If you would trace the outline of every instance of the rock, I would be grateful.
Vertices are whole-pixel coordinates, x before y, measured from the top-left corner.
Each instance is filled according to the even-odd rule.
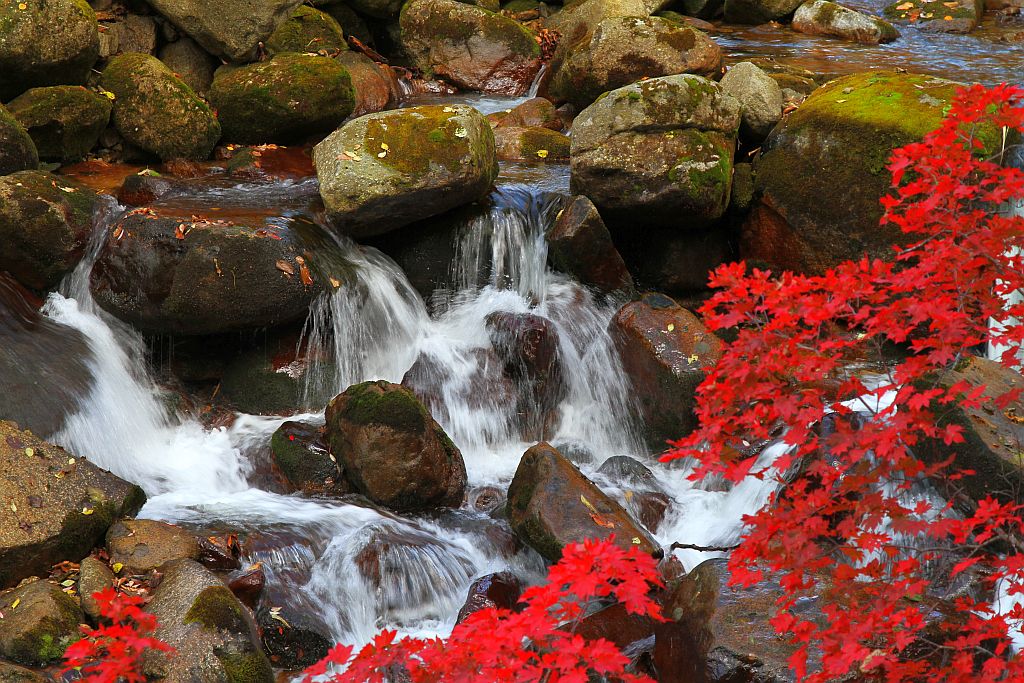
[[[213,573],[192,560],[177,560],[164,566],[164,578],[153,594],[147,608],[158,620],[159,626],[153,634],[176,649],[175,656],[157,655],[147,662],[146,674],[175,682],[194,681],[221,681],[225,683],[274,683],[273,669],[262,649],[253,618],[249,611]]]
[[[624,484],[634,488],[653,489],[658,487],[657,481],[652,471],[645,465],[636,459],[629,456],[620,455],[610,457],[603,462],[597,471],[607,477],[614,482]]]
[[[484,609],[496,608],[512,610],[516,607],[523,588],[519,579],[510,572],[504,571],[486,575],[475,580],[469,589],[466,601],[459,611],[456,622],[461,623],[474,613]]]
[[[797,31],[808,34],[833,36],[847,40],[869,44],[889,43],[899,37],[898,31],[890,24],[882,19],[864,14],[828,0],[810,0],[799,7],[793,17],[792,28]]]
[[[688,296],[706,291],[710,271],[724,263],[735,260],[735,238],[732,232],[718,225],[684,232],[672,227],[648,228],[638,234],[616,234],[616,241],[622,257],[638,282],[649,288],[675,295]],[[734,172],[734,190],[736,181]]]
[[[82,256],[91,235],[93,212],[97,204],[97,195],[83,184],[42,171],[22,171],[0,177],[0,270],[5,270],[25,286],[41,292],[51,289],[75,267]]]
[[[737,100],[740,104],[741,117],[740,134],[744,140],[755,144],[764,140],[781,118],[784,102],[781,88],[776,81],[755,65],[749,62],[741,62],[730,67],[720,82],[723,92]]]
[[[141,519],[135,520],[128,519],[115,522],[107,532],[106,545],[111,561],[116,564],[121,564],[127,574],[144,574],[174,560],[183,559],[197,560],[201,554],[198,539],[191,533],[179,527],[161,521]]]
[[[341,25],[333,17],[317,9],[301,4],[286,22],[280,25],[268,38],[265,43],[268,53],[272,55],[285,52],[302,53],[317,53],[322,50],[329,53],[349,50]]]
[[[325,396],[307,398],[304,394],[304,382],[307,378],[309,363],[306,358],[295,353],[299,343],[299,335],[295,333],[270,333],[265,337],[265,341],[253,348],[237,352],[228,360],[220,380],[222,393],[235,409],[244,413],[264,415],[288,415],[299,412],[311,402],[322,406],[329,398]]]
[[[761,154],[755,161],[755,202],[740,239],[740,257],[781,269],[818,274],[843,261],[867,255],[872,258],[892,256],[892,247],[907,240],[897,226],[879,224],[883,212],[879,199],[890,191],[891,175],[886,167],[893,149],[922,139],[925,134],[937,128],[959,84],[930,76],[877,71],[839,78],[820,88],[773,130],[763,145]],[[993,130],[982,131],[982,139],[994,144],[998,137]]]
[[[323,290],[325,284],[317,273],[309,271],[305,245],[294,231],[271,225],[244,225],[225,221],[149,215],[144,207],[127,213],[111,230],[91,274],[91,289],[101,308],[145,331],[158,334],[202,335],[253,329],[281,324],[304,318],[313,299]],[[311,284],[303,284],[303,271]]]
[[[498,158],[505,161],[563,161],[569,159],[570,141],[567,136],[547,128],[535,127],[497,127],[494,132],[496,150]]]
[[[401,97],[397,79],[394,73],[388,66],[375,63],[365,55],[352,51],[346,51],[335,58],[346,70],[349,74],[354,94],[355,102],[354,107],[349,116],[353,118],[385,110],[392,107]]]
[[[666,440],[682,438],[697,426],[694,412],[696,388],[704,378],[706,370],[718,361],[722,348],[721,341],[705,329],[698,318],[668,297],[658,294],[646,294],[638,301],[628,303],[620,309],[610,323],[609,332],[622,359],[624,369],[631,382],[645,422],[649,445],[663,451]]]
[[[404,3],[402,0],[349,0],[345,3],[353,10],[358,13],[375,19],[390,20],[398,17]],[[326,11],[332,12],[330,5]]]
[[[717,18],[722,14],[724,7],[724,0],[683,0],[679,3],[679,7],[682,14],[688,17],[694,17],[705,20],[709,20]]]
[[[466,472],[461,453],[410,390],[384,381],[356,384],[329,402],[326,413],[326,436],[331,452],[340,462],[353,486],[374,502],[399,511],[415,511],[441,506],[459,506],[463,499],[466,483]]]
[[[7,108],[0,104],[0,176],[10,174],[18,171],[36,169],[39,165],[39,158],[37,150],[33,141],[21,123],[9,112]]]
[[[66,647],[79,638],[79,625],[84,619],[75,599],[61,590],[60,586],[45,580],[36,580],[0,595],[0,612],[5,615],[0,621],[0,656],[17,664],[43,666],[60,661]]]
[[[330,219],[341,231],[358,239],[383,234],[397,228],[487,196],[498,173],[493,133],[486,119],[474,109],[461,105],[447,106],[429,105],[371,114],[349,122],[316,146],[313,155],[322,197]]]
[[[985,9],[983,0],[960,0],[953,8],[939,0],[909,0],[909,7],[907,0],[899,0],[885,7],[883,14],[889,19],[898,23],[913,25],[921,30],[933,32],[967,34],[978,26]]]
[[[669,0],[584,0],[580,2],[568,2],[562,9],[547,20],[547,27],[561,34],[560,44],[567,48],[578,44],[594,32],[599,24],[606,19],[614,17],[646,17],[662,9],[669,4]]]
[[[114,519],[135,514],[146,500],[141,489],[90,463],[38,438],[30,432],[18,430],[14,423],[0,421],[0,499],[7,502],[0,510],[0,587],[9,586],[28,576],[47,573],[52,565],[65,560],[77,561],[86,555],[104,535]]]
[[[507,510],[510,524],[520,538],[548,560],[557,562],[565,545],[593,538],[603,538],[614,533],[616,544],[623,548],[636,547],[643,552],[660,557],[662,551],[655,540],[630,518],[624,509],[579,472],[561,453],[546,443],[540,443],[526,451],[509,486]]]
[[[123,53],[135,53],[154,54],[157,46],[157,26],[153,17],[129,14],[123,18],[111,23],[103,23],[103,30],[100,35],[100,57],[104,59]]]
[[[511,109],[487,115],[495,128],[508,127],[542,127],[560,132],[563,128],[563,122],[555,106],[550,100],[540,97],[534,97],[522,103]]]
[[[735,99],[724,94],[719,84],[694,75],[678,75],[652,79],[614,90],[581,112],[574,123],[571,147],[571,192],[588,196],[608,222],[621,221],[635,226],[637,215],[643,215],[644,225],[678,226],[682,221],[696,228],[714,221],[725,212],[729,198],[736,133],[740,123],[739,106]]]
[[[0,683],[48,683],[47,679],[35,671],[4,662],[0,662]]]
[[[633,280],[613,242],[610,234],[593,203],[586,196],[578,195],[561,211],[546,235],[548,246],[548,261],[553,268],[571,275],[583,284],[593,287],[602,293],[629,292],[633,287]]]
[[[547,91],[557,105],[567,101],[581,109],[592,103],[603,93],[632,84],[644,78],[690,73],[706,76],[716,75],[721,66],[721,49],[702,32],[659,17],[631,17],[610,17],[599,23],[588,39],[568,49],[554,67]]]
[[[80,598],[81,607],[85,615],[94,623],[98,623],[101,616],[99,604],[94,595],[114,586],[115,576],[107,564],[94,556],[90,555],[82,560],[80,564],[78,585],[77,587]]]
[[[289,670],[300,670],[315,664],[327,656],[334,643],[328,637],[306,623],[308,612],[292,609],[272,608],[262,607],[256,611],[257,623],[264,649],[274,667]]]
[[[197,93],[205,96],[212,84],[216,62],[207,52],[194,41],[187,37],[182,36],[179,40],[168,44],[159,51],[159,59],[179,78],[188,86]]]
[[[242,603],[251,608],[255,608],[266,585],[266,574],[260,565],[254,565],[232,576],[228,584],[229,589]]]
[[[727,22],[739,24],[760,24],[785,17],[792,14],[805,0],[724,0],[724,17]]]
[[[165,160],[180,158],[203,160],[208,157],[221,135],[221,128],[216,117],[207,105],[186,85],[155,57],[137,53],[129,53],[111,59],[101,77],[102,87],[114,94],[113,122],[119,133],[130,143]]]
[[[271,441],[272,453],[275,465],[294,489],[307,494],[334,496],[339,496],[351,493],[353,489],[349,483],[341,466],[329,452],[322,430],[305,423],[290,421],[283,423],[273,435]]]
[[[470,351],[464,358],[468,377],[457,387],[451,386],[450,373],[445,363],[426,353],[421,353],[402,379],[402,385],[410,388],[438,419],[448,419],[448,400],[460,403],[472,410],[495,411],[500,415],[526,397],[506,371],[506,365],[492,348],[479,348]]]
[[[267,39],[280,24],[287,20],[301,0],[228,0],[216,3],[197,2],[193,0],[153,0],[150,5],[213,55],[235,62],[245,61],[255,54],[258,43]]]
[[[400,20],[402,45],[418,66],[428,77],[438,76],[463,88],[507,95],[521,95],[527,92],[541,65],[540,48],[532,33],[514,20],[479,7],[451,0],[411,0],[402,9]]]
[[[336,2],[322,7],[322,10],[332,17],[342,28],[343,36],[353,36],[365,44],[370,45],[374,44],[374,38],[364,19],[345,3]],[[397,16],[401,4],[395,8],[394,16]]]
[[[99,51],[99,37],[96,16],[85,0],[26,0],[22,3],[6,2],[0,9],[0,102],[6,102],[32,87],[65,84],[85,84]]]
[[[8,104],[8,109],[31,136],[41,158],[66,162],[81,159],[94,147],[109,121],[112,107],[109,99],[79,86],[55,86],[30,89]]]
[[[819,81],[831,80],[831,76],[822,76],[811,71],[785,63],[776,61],[772,58],[754,58],[749,61],[775,80],[783,91],[789,90],[805,96],[809,94],[819,87]]]

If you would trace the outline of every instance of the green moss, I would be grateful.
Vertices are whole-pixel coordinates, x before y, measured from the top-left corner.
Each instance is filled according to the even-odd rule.
[[[365,382],[349,388],[345,393],[344,419],[359,425],[375,424],[383,424],[400,431],[424,431],[430,419],[428,411],[411,391],[402,387],[380,382]]]
[[[194,600],[184,618],[184,624],[198,623],[208,629],[223,629],[230,632],[239,633],[246,633],[249,627],[243,613],[243,607],[226,586],[212,586],[203,590]]]
[[[266,42],[267,51],[271,54],[290,52],[310,52],[348,50],[348,46],[341,26],[332,16],[312,7],[301,5],[286,22],[276,29]]]
[[[112,105],[109,99],[79,86],[56,86],[31,89],[8,104],[10,111],[26,129],[33,140],[42,158],[69,161],[81,158],[93,147],[109,121]]]
[[[440,164],[453,173],[460,169],[466,156],[470,154],[469,132],[461,125],[449,107],[435,106],[425,106],[416,108],[417,114],[402,113],[392,116],[375,118],[367,123],[364,139],[364,153],[376,155],[381,163],[404,174],[418,176],[426,174],[433,164]]]
[[[268,659],[262,652],[256,651],[242,653],[228,653],[218,654],[218,658],[224,668],[228,683],[261,683],[275,680],[272,667]]]
[[[541,159],[556,160],[569,158],[570,146],[570,141],[568,137],[560,133],[544,128],[533,127],[524,129],[519,137],[519,146],[523,159]],[[544,152],[542,157],[538,152]]]
[[[940,0],[925,2],[921,0],[912,0],[913,7],[905,8],[906,0],[900,0],[884,8],[883,13],[887,18],[899,21],[912,21],[911,16],[918,15],[920,21],[926,21],[931,20],[944,21],[947,16],[957,19],[977,19],[976,14],[967,5],[963,4],[951,9]]]
[[[513,54],[538,59],[541,54],[539,45],[531,32],[514,20],[478,6],[459,3],[453,8],[448,3],[431,0],[411,0],[403,6],[400,16],[400,25],[404,36],[408,34],[413,42],[420,41],[429,44],[438,41],[457,44],[466,42],[478,35],[506,49]],[[430,67],[429,59],[422,60],[425,69]]]

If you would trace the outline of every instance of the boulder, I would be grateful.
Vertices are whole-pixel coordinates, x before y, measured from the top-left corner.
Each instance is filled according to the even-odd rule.
[[[898,31],[888,22],[843,6],[829,0],[810,0],[799,7],[793,17],[792,28],[799,32],[816,35],[825,35],[867,44],[875,44],[891,42],[899,37]]]
[[[488,196],[498,172],[493,133],[487,120],[473,108],[461,105],[447,106],[429,105],[371,114],[349,122],[316,146],[313,155],[321,193],[329,218],[340,231],[358,239],[383,234],[397,228]]]
[[[20,431],[13,423],[0,421],[0,497],[5,503],[0,509],[0,587],[9,586],[28,576],[47,573],[51,566],[64,560],[77,561],[86,555],[100,540],[115,519],[135,514],[146,500],[140,488],[25,431]]]
[[[985,8],[984,0],[958,0],[953,6],[940,0],[899,0],[885,7],[883,14],[892,21],[903,24],[912,25],[921,30],[933,32],[966,34],[975,29],[981,21]]]
[[[100,42],[100,59],[107,59],[117,54],[132,52],[154,54],[156,50],[158,27],[153,17],[134,14],[129,14],[114,21],[106,21],[101,25]]]
[[[567,136],[547,128],[539,127],[516,127],[505,126],[496,128],[494,132],[496,152],[499,159],[506,161],[567,161],[570,155],[570,141]]]
[[[288,421],[283,423],[274,433],[271,440],[271,449],[275,465],[293,489],[309,494],[325,495],[333,497],[351,493],[353,489],[349,483],[341,466],[330,452],[324,439],[323,430],[301,422]]]
[[[92,232],[94,210],[97,205],[97,195],[87,187],[67,178],[60,177],[44,171],[21,171],[0,178],[0,271],[6,271],[25,286],[38,291],[46,291],[56,286],[77,264],[83,254]]]
[[[610,323],[609,330],[632,386],[646,427],[647,440],[652,448],[664,450],[666,440],[682,438],[697,426],[694,412],[696,388],[704,378],[706,371],[719,360],[722,349],[722,342],[706,329],[697,317],[668,297],[658,294],[646,294],[639,300],[627,304],[618,311]]]
[[[0,656],[18,665],[41,666],[59,662],[67,646],[80,638],[79,626],[84,619],[76,600],[62,591],[59,585],[44,580],[37,580],[0,594],[0,612],[5,616],[0,621]]]
[[[38,673],[29,669],[4,662],[0,662],[0,683],[48,683],[48,680]]]
[[[0,102],[6,102],[32,87],[65,84],[84,84],[99,53],[99,36],[96,15],[85,0],[26,0],[22,2],[5,2],[0,8]]]
[[[256,619],[264,649],[276,669],[301,670],[315,664],[327,656],[334,642],[321,632],[328,630],[319,623],[305,623],[318,621],[318,615],[307,610],[276,606],[272,607],[262,606],[256,610]]]
[[[43,159],[66,162],[81,159],[94,147],[110,119],[112,105],[110,100],[80,86],[54,86],[30,89],[8,104],[9,111],[27,131]]]
[[[191,533],[179,527],[161,521],[141,519],[135,520],[127,519],[118,521],[111,526],[106,535],[106,547],[112,563],[122,565],[126,574],[144,574],[174,560],[183,559],[197,560],[200,556],[199,540]]]
[[[540,97],[534,97],[510,109],[488,115],[490,121],[495,128],[508,127],[542,127],[557,131],[561,131],[564,127],[562,119],[554,105],[550,100]]]
[[[218,71],[209,91],[210,100],[220,119],[225,140],[234,143],[255,144],[296,141],[333,130],[352,112],[355,102],[351,81],[347,70],[338,62],[328,57],[283,52],[270,60],[228,70]]]
[[[463,88],[507,95],[522,95],[528,91],[541,65],[540,47],[531,32],[512,19],[476,6],[451,0],[410,0],[402,9],[400,20],[402,45],[418,66],[428,77],[438,76]]]
[[[715,82],[695,75],[676,75],[647,80],[614,90],[581,112],[574,122],[571,149],[571,192],[589,196],[606,220],[636,225],[638,216],[643,216],[643,225],[679,226],[680,222],[697,228],[721,217],[728,205],[737,129],[740,122],[740,105]]]
[[[688,73],[711,77],[720,70],[722,56],[721,49],[701,31],[658,17],[610,17],[599,23],[589,38],[568,49],[556,62],[546,91],[556,104],[568,102],[581,109],[595,101],[602,93],[635,83],[641,79]]]
[[[784,102],[782,90],[777,82],[751,62],[741,62],[730,67],[720,82],[723,92],[739,101],[741,117],[740,134],[744,141],[755,144],[763,141],[781,119]]]
[[[196,94],[155,57],[139,53],[126,53],[111,60],[101,75],[101,86],[114,95],[113,122],[118,131],[128,142],[164,160],[180,158],[201,160],[208,158],[221,134],[221,128],[216,116]]]
[[[371,18],[385,20],[397,19],[404,4],[404,0],[348,0],[346,4],[354,11]],[[327,11],[333,14],[333,6],[328,6]]]
[[[548,262],[555,269],[571,275],[579,281],[605,294],[616,292],[630,292],[633,287],[633,280],[613,242],[610,234],[593,203],[585,196],[580,195],[572,198],[546,233],[548,248]]]
[[[365,20],[348,5],[341,2],[335,2],[320,8],[329,15],[340,25],[345,36],[353,36],[365,44],[370,45],[374,44],[374,38]],[[400,9],[400,4],[395,8],[393,16],[397,16]]]
[[[790,16],[805,0],[724,0],[724,17],[727,22],[739,24],[760,24]]]
[[[324,50],[328,53],[349,50],[341,25],[330,15],[315,8],[304,5],[300,5],[286,22],[280,25],[265,41],[267,52],[272,55],[285,52],[302,53],[317,53]]]
[[[201,47],[194,41],[186,36],[182,36],[176,41],[166,45],[158,52],[159,59],[187,85],[198,94],[205,96],[212,83],[217,62]]]
[[[637,281],[645,287],[675,295],[687,297],[707,291],[709,272],[721,264],[735,260],[735,234],[721,226],[711,226],[683,232],[670,227],[649,228],[638,234],[616,234],[616,242],[623,259]],[[730,201],[735,193],[735,173]]]
[[[637,547],[643,552],[660,557],[662,550],[651,536],[631,518],[624,509],[589,480],[562,454],[547,443],[539,443],[525,452],[508,489],[507,515],[512,528],[521,539],[550,561],[557,561],[566,545],[594,538],[602,538],[614,534],[616,544],[624,548]]]
[[[331,452],[340,462],[355,489],[377,503],[399,511],[416,511],[442,506],[459,506],[463,499],[466,483],[466,470],[461,453],[410,390],[381,380],[354,385],[328,403],[326,414],[326,436]]]
[[[157,334],[201,335],[254,329],[286,323],[306,317],[310,303],[327,286],[322,276],[312,269],[302,237],[290,229],[254,221],[249,225],[220,220],[156,215],[151,208],[133,209],[112,227],[91,274],[91,289],[100,307],[144,331]]]
[[[115,575],[107,563],[91,555],[81,560],[77,588],[82,610],[87,617],[94,623],[98,623],[101,616],[101,610],[98,602],[94,596],[106,589],[113,588],[115,580]]]
[[[488,574],[475,580],[469,589],[466,601],[460,609],[455,623],[461,623],[474,613],[484,609],[498,608],[512,611],[516,607],[523,589],[521,581],[511,572],[505,571],[499,573]]]
[[[354,107],[349,116],[353,118],[389,109],[401,98],[397,78],[391,68],[385,65],[378,64],[365,55],[354,51],[341,52],[335,59],[348,71],[355,99]]]
[[[193,0],[153,0],[150,5],[213,55],[232,61],[244,61],[255,55],[259,43],[266,40],[278,26],[288,19],[302,0],[227,0],[223,2],[212,3]]]
[[[560,44],[567,48],[577,45],[595,31],[598,25],[606,19],[614,17],[647,17],[669,5],[671,0],[584,0],[580,2],[570,2],[565,4],[562,9],[547,20],[546,26],[560,34]]]
[[[39,165],[39,156],[33,140],[20,122],[9,112],[7,108],[0,104],[0,176],[14,173],[18,171],[36,169]]]

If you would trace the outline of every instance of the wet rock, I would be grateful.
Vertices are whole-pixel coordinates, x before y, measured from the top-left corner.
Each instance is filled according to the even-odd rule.
[[[109,120],[112,106],[110,100],[80,86],[54,86],[30,89],[8,104],[8,109],[27,131],[35,144],[41,158],[66,162],[82,158],[93,148]]]
[[[28,576],[48,572],[52,565],[65,560],[77,561],[88,553],[104,535],[115,518],[136,514],[146,499],[141,489],[92,464],[40,439],[29,432],[18,430],[13,423],[0,421],[0,499],[9,502],[0,509],[0,587],[9,586]]]
[[[656,491],[641,491],[637,492],[627,491],[625,495],[626,507],[630,514],[652,533],[656,533],[672,505],[672,500],[667,494]]]
[[[614,90],[580,113],[574,124],[571,149],[571,191],[589,196],[607,221],[636,225],[638,215],[643,215],[644,225],[678,226],[681,222],[697,228],[717,219],[725,212],[729,198],[736,134],[740,120],[738,103],[713,82],[699,76],[679,75],[652,79]]]
[[[466,472],[461,453],[410,390],[384,381],[356,384],[328,403],[326,435],[332,454],[340,461],[348,479],[358,491],[377,503],[396,510],[413,511],[442,506],[459,506],[463,499],[466,483]]]
[[[153,634],[176,649],[175,656],[159,655],[147,662],[146,673],[170,681],[222,681],[226,683],[274,683],[272,666],[263,652],[252,615],[213,573],[192,560],[178,560],[164,566],[163,580],[153,593],[147,608],[158,620],[159,626]]]
[[[647,294],[642,299],[622,306],[611,322],[609,329],[635,393],[646,428],[648,444],[653,448],[663,451],[666,440],[682,438],[697,426],[694,412],[696,388],[704,378],[706,370],[718,361],[722,348],[722,342],[706,329],[697,317],[666,296],[658,294]]]
[[[342,28],[334,18],[322,11],[305,5],[300,5],[286,22],[280,25],[265,41],[267,52],[272,55],[285,52],[300,53],[317,53],[324,50],[328,53],[349,50]]]
[[[349,118],[355,118],[366,114],[379,112],[391,108],[400,98],[397,79],[391,68],[376,63],[363,54],[348,50],[335,58],[349,73],[356,102]]]
[[[267,39],[279,25],[285,22],[302,0],[230,0],[214,3],[198,3],[193,0],[153,0],[149,4],[213,55],[232,61],[243,61],[255,55],[258,43]]]
[[[280,340],[268,340],[267,346],[242,352],[226,365],[221,381],[221,389],[226,399],[239,411],[251,414],[268,415],[286,415],[299,412],[304,404],[302,381],[309,368],[305,361],[294,358],[295,338],[289,335]],[[289,338],[293,340],[291,347],[279,348]]]
[[[875,44],[891,42],[899,37],[898,31],[890,24],[882,19],[864,14],[827,0],[810,0],[799,7],[794,15],[792,26],[794,30],[808,34],[832,36],[860,43]]]
[[[548,246],[548,262],[556,269],[571,275],[582,283],[593,287],[602,293],[629,292],[633,287],[633,280],[613,242],[610,234],[595,206],[587,197],[580,195],[573,198],[560,214],[546,235]]]
[[[42,171],[23,171],[0,177],[0,270],[5,270],[27,287],[40,291],[51,289],[76,266],[82,256],[92,230],[92,216],[98,197],[88,188],[74,181]]]
[[[631,614],[620,604],[615,604],[598,610],[582,618],[574,632],[587,640],[604,639],[612,643],[622,651],[633,643],[653,636],[655,622],[647,616]]]
[[[179,527],[161,521],[141,519],[125,519],[114,523],[107,532],[106,544],[112,563],[123,565],[125,572],[129,574],[144,574],[173,560],[184,559],[198,560],[200,553],[199,541],[193,534]]]
[[[35,671],[4,662],[0,662],[0,683],[47,683],[47,679]]]
[[[206,104],[186,85],[155,57],[138,53],[129,53],[113,58],[101,75],[101,86],[115,96],[113,107],[113,122],[119,133],[130,143],[164,160],[180,158],[205,160],[222,134],[217,118]]]
[[[228,586],[231,591],[242,603],[251,608],[255,608],[266,585],[266,574],[260,565],[254,565],[233,575],[228,582]]]
[[[490,513],[503,507],[505,502],[505,492],[493,486],[483,486],[471,490],[467,496],[470,508],[479,512]]]
[[[19,171],[35,169],[39,166],[39,158],[37,150],[33,141],[24,127],[12,114],[7,108],[0,104],[0,176],[5,175]]]
[[[555,106],[550,100],[540,97],[535,97],[524,102],[511,109],[488,115],[488,118],[496,128],[507,127],[542,127],[557,131],[561,131],[563,127],[563,122]]]
[[[497,127],[494,132],[496,151],[499,159],[506,161],[564,161],[569,159],[570,141],[568,137],[558,132],[543,127]]]
[[[730,212],[736,215],[743,215],[748,211],[753,201],[754,189],[753,165],[749,163],[737,163],[734,167],[732,192],[730,199]]]
[[[334,643],[326,636],[305,624],[304,615],[298,611],[276,607],[262,607],[256,610],[257,625],[264,648],[274,667],[292,670],[299,670],[311,666],[326,657]]]
[[[522,592],[522,585],[520,581],[513,573],[505,571],[486,575],[474,581],[469,589],[468,596],[465,603],[459,611],[456,623],[461,623],[474,613],[484,609],[497,608],[511,610],[515,608]]]
[[[550,561],[558,560],[565,545],[591,538],[604,538],[614,533],[616,544],[626,548],[636,546],[643,552],[659,556],[662,552],[656,541],[628,515],[624,509],[584,476],[563,455],[546,443],[541,443],[526,451],[509,486],[507,512],[512,528],[521,539]]]
[[[154,172],[144,172],[127,176],[118,190],[116,195],[119,202],[127,206],[143,206],[151,204],[161,198],[174,194],[179,194],[188,188],[188,183],[172,178],[159,175]]]
[[[212,84],[216,62],[207,52],[194,41],[187,37],[183,36],[176,41],[168,44],[159,51],[159,59],[187,85],[198,94],[205,96]]]
[[[65,84],[84,84],[98,56],[99,46],[98,24],[94,12],[84,0],[27,0],[23,3],[7,2],[0,8],[0,102],[6,102],[32,87]]]
[[[79,638],[79,625],[84,619],[75,599],[61,590],[60,586],[45,580],[38,580],[0,594],[0,612],[5,615],[0,621],[0,656],[16,664],[42,666],[59,661],[68,645]]]
[[[624,489],[625,509],[650,532],[655,532],[664,519],[672,501],[670,497],[663,492],[660,485],[651,470],[637,460],[628,456],[614,456],[609,458],[598,468],[598,472],[619,486]]]
[[[644,464],[629,456],[622,455],[611,457],[605,460],[598,469],[598,472],[604,475],[613,481],[624,483],[632,487],[653,488],[657,486],[657,481],[652,471]]]
[[[213,334],[278,325],[305,317],[310,303],[325,286],[316,275],[306,270],[310,284],[304,284],[302,271],[309,267],[303,242],[292,230],[270,225],[247,225],[151,215],[148,209],[135,209],[113,226],[91,274],[91,287],[98,304],[112,314],[147,332],[189,335]]]
[[[701,31],[658,17],[630,17],[611,17],[600,22],[589,37],[557,57],[547,92],[557,104],[568,102],[582,109],[596,100],[602,93],[626,86],[645,78],[690,73],[705,76],[715,75],[721,67],[721,49]]]
[[[314,148],[314,162],[320,183],[320,191],[330,219],[339,230],[358,239],[378,235],[484,197],[489,193],[498,172],[493,133],[486,119],[473,108],[459,105],[449,107],[430,105],[371,114],[349,122],[333,133]]]
[[[720,82],[723,92],[737,100],[740,104],[741,118],[740,133],[745,142],[758,143],[764,140],[781,118],[784,102],[781,88],[776,81],[751,62],[742,62],[731,66]]]
[[[527,92],[541,65],[541,51],[532,33],[514,20],[479,7],[451,0],[412,0],[403,7],[400,20],[402,45],[418,66],[429,77],[438,76],[463,88],[507,95],[521,95]]]
[[[734,234],[718,225],[681,232],[678,228],[667,227],[647,228],[635,234],[625,232],[628,228],[624,227],[616,232],[616,243],[623,258],[638,282],[647,287],[678,296],[689,296],[706,291],[710,271],[722,264],[734,260],[736,248]],[[735,191],[736,175],[734,171],[730,202]]]
[[[292,487],[307,494],[318,494],[330,496],[341,496],[353,491],[341,466],[329,452],[322,430],[306,423],[290,421],[283,423],[274,434],[271,440],[271,447],[275,464]]]
[[[114,574],[107,564],[94,556],[90,556],[83,559],[80,564],[78,585],[77,587],[82,611],[93,623],[97,623],[101,615],[100,605],[93,595],[113,587],[115,578]]]
[[[445,420],[450,417],[448,413],[448,401],[462,403],[472,410],[480,410],[503,414],[521,398],[514,380],[506,371],[506,364],[491,347],[470,350],[464,360],[472,369],[464,380],[453,384],[447,366],[429,354],[421,353],[403,378],[402,385],[411,389],[437,419]]]
[[[888,19],[898,23],[912,25],[921,30],[932,32],[966,34],[978,26],[985,9],[983,0],[961,0],[953,7],[939,0],[899,0],[886,7],[883,12]]]
[[[741,24],[761,24],[770,21],[783,18],[791,14],[802,4],[804,0],[724,0],[724,17],[727,22]]]

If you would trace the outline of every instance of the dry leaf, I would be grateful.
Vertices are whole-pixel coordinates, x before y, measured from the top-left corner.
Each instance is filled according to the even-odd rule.
[[[284,273],[289,277],[294,275],[295,271],[293,266],[287,261],[283,259],[276,261],[275,265],[277,269]]]

